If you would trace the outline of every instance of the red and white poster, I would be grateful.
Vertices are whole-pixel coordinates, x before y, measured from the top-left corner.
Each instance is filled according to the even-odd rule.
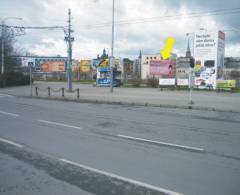
[[[174,77],[176,73],[176,62],[173,60],[157,60],[155,61],[150,61],[150,75],[153,76],[165,76]]]

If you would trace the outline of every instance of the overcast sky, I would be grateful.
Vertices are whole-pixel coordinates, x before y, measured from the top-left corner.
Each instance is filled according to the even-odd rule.
[[[135,20],[144,21],[141,19],[183,14],[183,17],[171,18],[161,18],[156,21],[141,23],[132,22],[124,25],[116,25],[115,40],[115,56],[120,57],[125,57],[136,58],[141,49],[143,54],[156,54],[163,48],[165,41],[168,36],[174,37],[176,41],[173,51],[179,55],[185,55],[187,40],[186,33],[190,32],[194,32],[202,28],[210,30],[231,30],[226,32],[226,56],[236,56],[240,57],[240,9],[235,14],[214,15],[198,17],[186,17],[187,14],[193,12],[210,12],[217,10],[235,8],[240,8],[240,4],[239,0],[211,0],[207,1],[189,0],[184,1],[178,0],[167,1],[159,0],[115,0],[116,8],[116,21]],[[77,59],[94,58],[97,54],[101,53],[103,48],[110,52],[111,42],[111,22],[112,0],[0,0],[0,18],[11,17],[22,17],[23,21],[13,20],[6,20],[7,25],[38,26],[45,26],[66,25],[68,8],[72,9],[72,18],[75,41],[73,47],[73,57]],[[66,56],[66,45],[64,41],[64,33],[60,30],[27,30],[25,35],[17,38],[18,42],[18,48],[24,51],[28,51],[35,54],[47,56],[54,55],[59,55]]]

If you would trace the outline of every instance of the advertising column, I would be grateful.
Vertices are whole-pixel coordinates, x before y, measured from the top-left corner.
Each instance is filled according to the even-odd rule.
[[[194,47],[195,69],[194,67],[195,75],[195,85],[199,88],[205,88],[216,89],[216,82],[218,75],[218,68],[223,67],[224,59],[224,52],[225,44],[224,46],[225,35],[223,32],[219,31],[201,31],[196,33],[195,34]]]

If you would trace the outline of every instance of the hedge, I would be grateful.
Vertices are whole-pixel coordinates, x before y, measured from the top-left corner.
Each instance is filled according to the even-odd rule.
[[[19,72],[8,72],[2,75],[0,75],[0,85],[1,89],[3,87],[14,86],[25,85],[29,85],[30,82],[29,75],[24,75],[23,73]]]

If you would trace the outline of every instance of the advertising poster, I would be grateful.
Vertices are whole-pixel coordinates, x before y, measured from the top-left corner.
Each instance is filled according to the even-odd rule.
[[[91,62],[90,60],[81,60],[80,63],[80,72],[85,73],[89,73],[90,72]]]
[[[65,70],[65,62],[63,61],[45,61],[47,62],[43,62],[41,66],[41,70],[44,72],[64,72]]]
[[[187,79],[177,79],[177,86],[188,86],[189,84],[189,80]]]
[[[150,61],[150,75],[153,76],[162,76],[175,77],[176,73],[176,62],[173,60],[157,60],[155,61]]]
[[[236,86],[236,80],[217,80],[217,88],[222,89],[231,88],[235,88]]]
[[[224,52],[225,44],[224,46],[225,39],[225,35],[223,32],[219,31],[213,31],[215,32],[209,31],[201,31],[196,33],[195,32],[194,48],[195,68],[194,66],[195,76],[195,86],[199,87],[200,88],[207,88],[216,89],[216,82],[218,74],[218,69],[219,67],[223,67],[224,59]]]
[[[160,78],[159,81],[159,85],[162,86],[174,86],[175,84],[175,78],[171,79],[167,79],[163,78],[165,79]]]

